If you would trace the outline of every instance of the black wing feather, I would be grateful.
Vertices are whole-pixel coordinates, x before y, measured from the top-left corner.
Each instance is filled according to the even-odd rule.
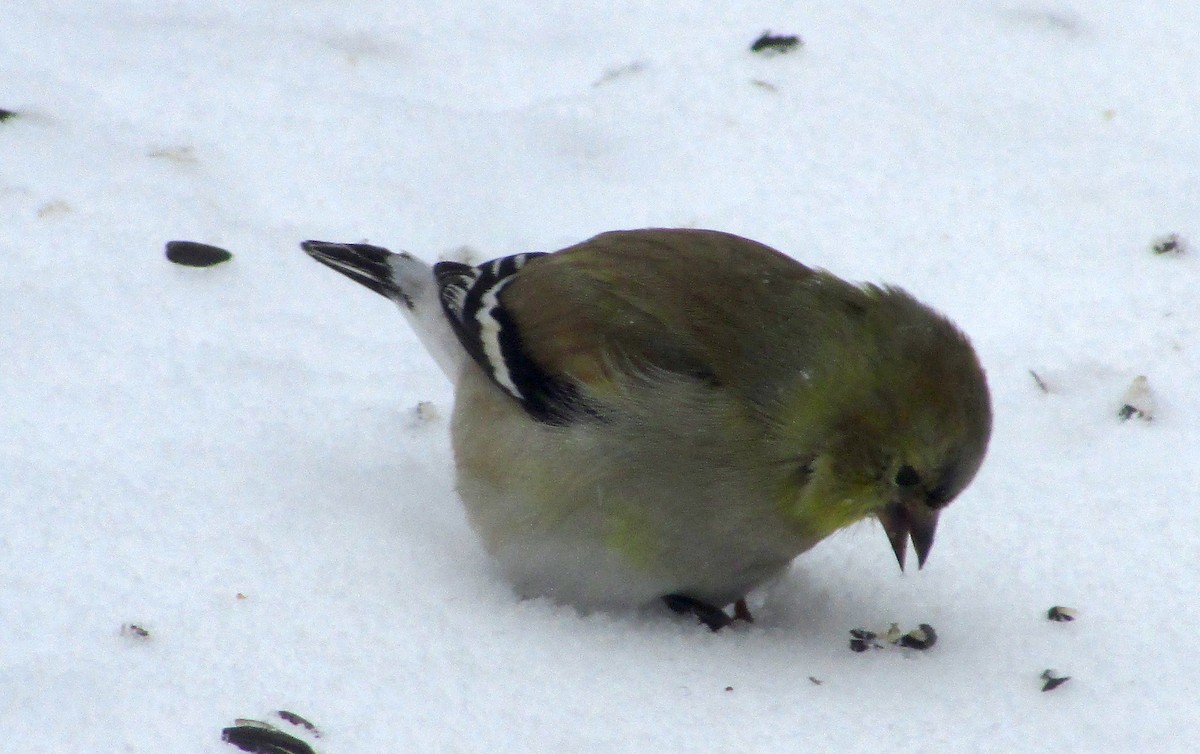
[[[591,414],[580,402],[577,388],[569,381],[550,375],[531,359],[523,348],[518,325],[503,305],[500,296],[504,288],[528,261],[544,254],[526,253],[497,259],[476,267],[456,262],[441,262],[434,265],[434,273],[439,286],[442,306],[461,344],[475,362],[481,366],[496,385],[522,404],[523,408],[538,422],[559,426]]]

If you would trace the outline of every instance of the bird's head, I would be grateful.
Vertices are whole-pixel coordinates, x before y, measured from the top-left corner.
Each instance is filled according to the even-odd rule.
[[[851,358],[844,356],[825,378],[807,386],[802,411],[809,416],[820,416],[818,434],[809,425],[804,439],[795,444],[812,449],[801,462],[802,473],[792,476],[794,492],[786,506],[803,535],[815,540],[862,518],[875,517],[881,522],[900,567],[904,568],[910,539],[920,568],[930,555],[940,513],[971,482],[983,460],[991,430],[991,407],[985,376],[974,351],[964,335],[948,321],[898,289],[871,289],[859,341],[863,347]]]

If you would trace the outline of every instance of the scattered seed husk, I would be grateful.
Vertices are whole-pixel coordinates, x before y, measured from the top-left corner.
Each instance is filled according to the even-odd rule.
[[[436,405],[431,401],[419,401],[413,409],[413,414],[418,423],[434,422],[440,418],[440,413]]]
[[[850,649],[855,652],[863,652],[873,646],[878,647],[882,646],[874,642],[877,635],[873,632],[860,628],[850,630],[851,638],[849,642]]]
[[[1177,233],[1172,233],[1156,239],[1152,242],[1151,251],[1157,255],[1179,255],[1187,252],[1187,245],[1183,238]]]
[[[937,640],[937,636],[936,632],[932,626],[928,624],[920,624],[919,627],[905,634],[899,638],[898,642],[900,646],[912,649],[922,650],[926,650],[934,646]]]
[[[802,41],[798,35],[773,35],[770,31],[766,31],[757,39],[752,44],[750,48],[752,52],[763,54],[784,54],[802,45]]]
[[[181,265],[195,267],[210,267],[228,261],[232,258],[232,254],[228,251],[219,247],[192,241],[171,241],[166,244],[165,251],[168,260]]]
[[[1047,618],[1052,621],[1061,622],[1067,622],[1074,621],[1078,615],[1078,611],[1073,608],[1062,606],[1053,606],[1047,612]]]
[[[905,634],[896,623],[892,623],[886,631],[879,633],[862,628],[858,628],[850,630],[851,637],[849,643],[851,651],[864,652],[870,648],[881,649],[887,644],[910,649],[925,650],[931,648],[937,641],[937,633],[931,625],[923,623]]]
[[[320,738],[321,734],[314,724],[297,714],[286,710],[279,710],[276,714],[282,719],[289,723],[299,726],[312,733],[313,737]]]
[[[122,625],[121,632],[122,635],[138,639],[148,639],[150,636],[150,631],[139,625],[130,623]]]
[[[1153,394],[1150,389],[1147,376],[1138,376],[1131,382],[1122,399],[1122,405],[1118,412],[1118,417],[1124,421],[1134,417],[1138,418],[1144,421],[1153,421],[1155,409]]]
[[[222,729],[222,740],[231,744],[244,751],[256,754],[316,754],[315,750],[308,744],[302,740],[277,729],[255,725],[239,725]]]
[[[1058,676],[1052,669],[1046,669],[1040,676],[1044,681],[1042,691],[1046,692],[1054,690],[1068,681],[1071,680],[1071,676]]]

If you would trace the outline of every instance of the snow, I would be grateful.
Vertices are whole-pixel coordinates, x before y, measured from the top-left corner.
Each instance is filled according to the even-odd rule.
[[[322,728],[321,754],[393,751],[887,751],[1195,751],[1200,561],[1197,251],[1155,256],[1149,247],[1170,232],[1200,242],[1199,5],[996,1],[439,3],[36,0],[5,5],[0,26],[0,106],[19,115],[0,124],[0,344],[0,748],[16,751],[235,752],[219,735],[235,719],[293,709]],[[663,611],[585,615],[545,601],[517,601],[473,538],[453,493],[447,432],[450,387],[391,305],[312,262],[296,246],[304,238],[372,242],[434,258],[553,250],[611,228],[703,226],[744,234],[851,279],[897,283],[951,316],[973,339],[990,376],[997,426],[980,476],[945,516],[926,569],[899,575],[879,527],[863,523],[822,542],[756,602],[756,624],[715,634]],[[936,626],[934,649],[849,652],[849,629]],[[177,238],[215,244],[234,252],[231,263],[195,270],[167,263],[162,246]],[[1142,374],[1154,395],[1154,420],[1118,420],[1122,394]],[[803,48],[770,58],[747,51],[763,30],[801,35]],[[1049,667],[1073,680],[1044,694],[1039,675]],[[1056,603],[1080,611],[1071,624],[1045,620]]]

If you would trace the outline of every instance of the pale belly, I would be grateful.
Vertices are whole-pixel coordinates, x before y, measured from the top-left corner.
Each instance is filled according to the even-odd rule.
[[[671,435],[651,444],[622,436],[612,424],[551,427],[526,421],[518,404],[496,391],[486,378],[469,371],[459,379],[453,430],[459,490],[473,529],[522,596],[546,596],[586,608],[643,605],[669,594],[683,594],[717,606],[727,605],[783,572],[795,556],[812,545],[791,535],[761,492],[724,464],[683,456],[696,445],[689,441],[672,450]],[[637,457],[629,455],[631,446],[641,448]]]

